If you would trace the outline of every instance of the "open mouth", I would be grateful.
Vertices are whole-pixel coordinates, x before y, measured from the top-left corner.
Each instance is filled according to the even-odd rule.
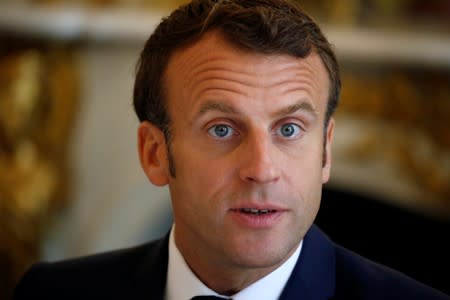
[[[230,210],[232,219],[245,228],[258,229],[266,229],[271,228],[275,226],[283,220],[285,215],[286,210],[273,207],[237,207]]]
[[[276,213],[277,211],[278,210],[269,209],[265,209],[247,208],[242,208],[234,210],[236,211],[247,214],[254,215],[263,215],[272,213]]]

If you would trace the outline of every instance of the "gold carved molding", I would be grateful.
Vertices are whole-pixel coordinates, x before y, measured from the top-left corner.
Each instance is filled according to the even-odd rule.
[[[70,182],[70,163],[68,159],[68,150],[71,130],[74,123],[77,106],[78,83],[76,62],[71,51],[58,46],[44,47],[28,45],[18,43],[0,52],[0,271],[0,298],[8,297],[15,283],[27,267],[39,258],[41,238],[51,216],[67,201]]]

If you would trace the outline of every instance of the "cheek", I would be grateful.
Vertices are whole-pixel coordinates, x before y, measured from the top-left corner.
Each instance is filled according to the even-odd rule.
[[[297,195],[293,198],[296,214],[296,221],[300,229],[308,228],[313,222],[319,210],[321,200],[322,182],[320,168],[317,163],[313,166],[310,164],[300,165],[295,177],[292,177],[291,185],[290,189],[293,195]]]
[[[284,168],[286,170],[300,182],[309,181],[322,180],[323,156],[323,145],[318,141],[316,142],[308,142],[307,144],[297,148],[295,152],[287,157],[283,162]]]
[[[181,199],[185,206],[190,205],[199,207],[206,206],[211,207],[215,205],[220,205],[214,199],[220,198],[219,195],[223,188],[226,184],[227,180],[231,176],[227,175],[227,169],[219,161],[215,160],[213,162],[204,155],[185,145],[184,151],[178,151],[173,154],[174,163],[176,168],[176,178],[172,178],[171,187],[172,185],[174,195],[177,199]]]
[[[285,176],[287,184],[290,185],[290,189],[296,192],[303,203],[300,204],[308,210],[310,206],[314,210],[320,200],[322,187],[322,155],[323,151],[321,146],[317,146],[313,147],[305,147],[293,158],[291,158],[284,162],[284,168],[286,171]]]

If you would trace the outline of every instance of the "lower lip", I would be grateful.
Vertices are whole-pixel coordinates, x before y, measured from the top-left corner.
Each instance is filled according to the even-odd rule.
[[[238,210],[231,210],[231,215],[234,220],[242,226],[255,229],[261,229],[273,227],[275,225],[280,221],[282,216],[284,212],[280,211],[264,214],[257,215],[255,214],[250,214],[244,213]]]

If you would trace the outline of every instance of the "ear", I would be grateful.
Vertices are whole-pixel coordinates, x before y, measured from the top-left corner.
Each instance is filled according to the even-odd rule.
[[[331,151],[334,133],[335,120],[332,117],[328,123],[326,134],[326,143],[324,148],[325,154],[324,152],[325,162],[322,169],[322,183],[325,183],[329,181],[330,175],[332,158],[332,154]]]
[[[157,186],[163,186],[169,183],[169,174],[167,154],[167,147],[164,135],[162,131],[150,122],[145,121],[140,124],[138,131],[138,149],[141,166],[150,181]]]

